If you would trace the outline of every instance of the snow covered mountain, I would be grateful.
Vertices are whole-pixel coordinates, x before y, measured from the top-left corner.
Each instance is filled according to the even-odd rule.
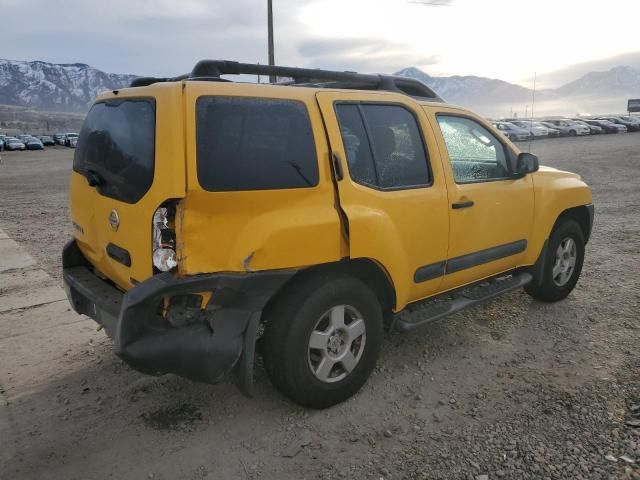
[[[414,66],[399,71],[394,74],[419,79],[429,86],[447,101],[454,104],[467,105],[472,105],[511,102],[530,102],[532,97],[532,91],[527,88],[496,79],[474,76],[464,76],[432,77]],[[538,90],[536,94],[539,100],[546,99],[554,99],[558,96],[551,90]]]
[[[605,72],[591,72],[574,81],[556,89],[546,89],[535,91],[535,107],[537,112],[542,115],[578,113],[600,113],[621,112],[625,110],[627,98],[640,98],[640,70],[627,66],[619,66]],[[448,102],[464,106],[478,111],[486,115],[494,116],[507,115],[511,112],[530,110],[532,101],[533,90],[501,80],[472,76],[433,77],[414,67],[409,67],[395,74],[419,79],[432,88]]]
[[[585,75],[578,79],[563,86],[556,90],[560,94],[564,96],[581,96],[588,95],[609,96],[614,93],[630,96],[635,96],[640,98],[640,70],[627,66],[619,66],[605,72],[592,72]]]
[[[0,104],[23,106],[53,111],[78,112],[86,112],[90,104],[101,91],[120,88],[128,85],[135,75],[108,74],[83,63],[65,64],[55,64],[39,61],[16,61],[0,59]]]

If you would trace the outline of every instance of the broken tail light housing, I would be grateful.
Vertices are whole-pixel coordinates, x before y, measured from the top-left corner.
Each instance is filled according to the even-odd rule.
[[[175,248],[175,234],[173,220],[175,216],[175,206],[171,205],[166,205],[158,208],[154,214],[152,224],[153,231],[152,238],[153,265],[158,271],[165,272],[177,267],[177,258]]]

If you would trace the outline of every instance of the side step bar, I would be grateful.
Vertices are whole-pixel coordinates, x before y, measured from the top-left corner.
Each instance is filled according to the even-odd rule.
[[[401,332],[410,331],[470,307],[475,306],[495,298],[503,294],[522,287],[529,283],[533,278],[531,274],[526,272],[521,272],[511,276],[488,280],[466,287],[455,292],[443,295],[416,305],[416,308],[411,311],[400,314],[395,323],[395,329]]]

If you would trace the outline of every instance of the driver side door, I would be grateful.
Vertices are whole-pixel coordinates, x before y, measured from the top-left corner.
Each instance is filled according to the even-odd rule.
[[[447,290],[516,268],[524,254],[533,224],[534,204],[533,182],[530,175],[518,178],[514,176],[517,154],[486,122],[467,113],[443,107],[437,110],[430,110],[430,118],[433,123],[446,178],[450,213],[450,229],[447,262],[447,271],[443,281],[442,289]]]

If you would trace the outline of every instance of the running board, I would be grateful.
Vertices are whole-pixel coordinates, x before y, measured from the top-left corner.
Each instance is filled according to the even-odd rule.
[[[445,294],[417,305],[413,311],[407,311],[396,319],[395,329],[402,332],[407,332],[460,311],[480,304],[493,299],[503,294],[522,287],[529,283],[533,278],[531,274],[526,272],[521,272],[510,276],[480,282],[461,289],[449,294]]]

